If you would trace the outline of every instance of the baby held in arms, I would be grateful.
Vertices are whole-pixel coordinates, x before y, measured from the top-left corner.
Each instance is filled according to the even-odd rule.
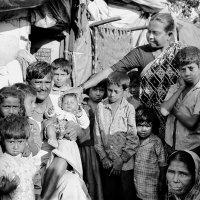
[[[77,94],[73,93],[66,93],[59,98],[59,102],[58,103],[61,109],[57,109],[56,112],[53,107],[48,110],[45,114],[47,118],[52,118],[56,119],[52,121],[55,121],[46,126],[46,132],[45,136],[47,137],[48,143],[52,146],[56,148],[58,147],[58,139],[62,139],[63,137],[68,138],[65,134],[65,130],[66,122],[69,121],[73,121],[79,124],[81,128],[86,129],[89,125],[90,122],[88,117],[85,111],[81,106],[78,99]]]

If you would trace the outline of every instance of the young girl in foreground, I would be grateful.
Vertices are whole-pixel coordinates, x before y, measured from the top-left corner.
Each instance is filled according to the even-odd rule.
[[[165,174],[165,169],[166,163],[163,144],[158,136],[154,135],[155,131],[155,125],[158,120],[155,120],[155,116],[152,114],[152,110],[145,107],[141,105],[136,110],[136,120],[137,134],[140,140],[140,144],[135,156],[134,177],[134,181],[136,189],[138,199],[143,200],[154,200],[163,199],[164,192]]]
[[[33,178],[36,171],[32,157],[23,157],[22,154],[27,144],[30,133],[30,127],[28,122],[27,117],[18,116],[13,114],[8,116],[0,121],[0,130],[2,147],[4,153],[0,157],[0,177],[3,177],[0,182],[0,196],[2,199],[21,200],[27,200],[25,199],[34,200],[35,198],[34,193]]]

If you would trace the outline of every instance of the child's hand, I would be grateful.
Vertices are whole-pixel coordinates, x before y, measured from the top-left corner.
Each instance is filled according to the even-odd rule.
[[[102,164],[104,169],[108,169],[112,166],[112,162],[109,158],[105,157],[102,161]]]
[[[5,177],[4,176],[1,180],[0,188],[0,192],[2,192],[4,194],[8,194],[17,188],[20,182],[20,179],[16,174],[12,181],[10,181]]]
[[[29,146],[27,145],[24,150],[22,154],[23,157],[27,157],[31,155],[29,154],[33,153],[31,152]]]
[[[42,124],[43,128],[46,128],[48,125],[56,123],[57,121],[56,115],[54,115],[54,116],[50,118],[43,121]]]
[[[77,110],[75,112],[74,110],[74,115],[77,117],[81,117],[83,113],[81,105],[79,105]]]
[[[49,108],[45,113],[45,117],[48,119],[53,117],[54,115],[55,117],[55,110],[53,106]]]
[[[116,175],[120,175],[121,170],[123,165],[123,161],[120,157],[118,158],[117,159],[113,161],[113,167],[110,173],[111,176],[111,174]]]
[[[185,83],[182,77],[181,76],[178,80],[179,88],[183,90],[184,88],[185,90]]]

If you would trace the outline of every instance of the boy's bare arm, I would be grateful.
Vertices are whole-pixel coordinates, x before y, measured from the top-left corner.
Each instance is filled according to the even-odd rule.
[[[164,101],[161,105],[161,113],[163,116],[167,116],[172,110],[173,109],[175,104],[177,101],[177,100],[184,89],[185,88],[181,88],[181,86],[168,100]]]
[[[174,108],[173,107],[172,114],[187,128],[193,130],[195,128],[195,124],[197,123],[199,119],[199,115],[195,115],[189,116],[185,115],[183,112],[179,112],[178,109]]]

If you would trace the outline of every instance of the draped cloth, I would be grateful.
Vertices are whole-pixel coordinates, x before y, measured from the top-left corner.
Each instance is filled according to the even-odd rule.
[[[153,61],[146,66],[143,70],[141,74],[141,75],[140,98],[141,102],[147,106],[153,109],[157,115],[159,120],[160,120],[160,124],[159,137],[164,140],[165,124],[165,118],[161,115],[160,110],[160,104],[163,102],[166,95],[168,91],[170,86],[176,83],[178,78],[180,77],[179,72],[175,67],[173,63],[175,55],[176,55],[177,51],[181,49],[181,47],[180,43],[173,43],[164,51]]]
[[[191,151],[187,150],[184,150],[191,155],[194,161],[195,165],[195,182],[193,186],[186,196],[185,196],[184,200],[200,200],[200,159],[197,154]],[[169,191],[168,195],[167,195],[165,200],[181,200],[180,198],[175,195],[174,195]]]
[[[93,59],[93,63],[94,73],[96,73],[104,69],[109,66],[111,66],[117,62],[127,54],[132,48],[132,38],[131,31],[125,30],[127,29],[117,28],[110,25],[100,25],[102,26],[95,27],[93,30],[94,35],[94,39],[93,54],[94,52]]]

